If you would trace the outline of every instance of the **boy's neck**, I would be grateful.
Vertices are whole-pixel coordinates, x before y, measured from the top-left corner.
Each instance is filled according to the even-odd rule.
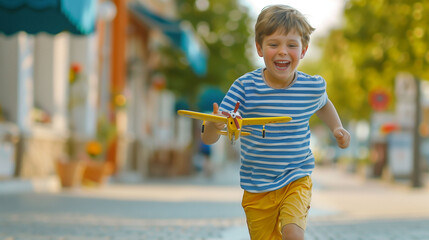
[[[274,81],[265,75],[267,75],[267,73],[266,68],[263,68],[262,71],[262,77],[265,83],[270,87],[274,89],[284,89],[289,87],[296,81],[297,77],[297,72],[296,69],[292,78],[286,81]]]

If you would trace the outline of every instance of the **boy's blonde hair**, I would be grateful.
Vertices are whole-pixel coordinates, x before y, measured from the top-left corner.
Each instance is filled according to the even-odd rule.
[[[264,37],[272,34],[278,30],[284,31],[285,34],[289,33],[291,30],[295,30],[300,34],[302,39],[302,43],[304,47],[308,46],[310,39],[310,35],[315,29],[308,22],[304,15],[297,10],[289,6],[285,5],[271,5],[262,9],[262,10],[258,17],[255,27],[255,41],[262,46],[262,42]]]

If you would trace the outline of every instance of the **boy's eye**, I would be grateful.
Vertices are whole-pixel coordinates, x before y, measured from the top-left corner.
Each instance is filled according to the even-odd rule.
[[[269,46],[274,47],[278,46],[276,45],[278,44],[269,44]]]

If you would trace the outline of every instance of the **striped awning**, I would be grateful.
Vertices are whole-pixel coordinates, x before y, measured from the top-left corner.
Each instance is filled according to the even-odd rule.
[[[206,74],[207,70],[207,54],[201,42],[197,40],[195,34],[191,29],[184,27],[181,20],[177,19],[170,19],[159,15],[151,11],[141,3],[136,2],[129,5],[129,11],[133,14],[146,25],[152,28],[160,29],[173,45],[184,52],[191,68],[197,75],[202,76]]]
[[[0,33],[7,35],[11,35],[21,31],[24,31],[31,34],[36,34],[40,32],[46,32],[50,34],[55,34],[66,31],[76,35],[87,35],[95,31],[97,0],[0,0]]]

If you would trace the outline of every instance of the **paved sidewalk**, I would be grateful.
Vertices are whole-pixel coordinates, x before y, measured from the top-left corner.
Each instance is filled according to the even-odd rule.
[[[410,188],[411,184],[389,182],[378,179],[366,179],[356,174],[351,174],[341,169],[318,166],[313,173],[313,181],[315,185],[313,192],[312,206],[316,208],[333,211],[337,214],[326,216],[313,218],[312,220],[342,220],[389,219],[404,219],[429,218],[429,181],[426,181],[426,187],[418,189]]]
[[[347,240],[361,239],[368,240],[395,240],[429,240],[429,182],[426,180],[426,187],[419,189],[412,189],[408,183],[396,183],[379,180],[369,179],[350,174],[336,168],[316,167],[313,176],[315,186],[313,192],[312,207],[322,209],[332,214],[309,216],[309,227],[306,234],[306,240],[324,239]]]
[[[87,188],[65,191],[56,191],[40,188],[36,191],[0,192],[0,240],[37,239],[75,240],[80,239],[134,239],[233,240],[249,240],[243,211],[240,204],[242,191],[239,187],[238,165],[228,165],[209,180],[202,175],[189,177],[166,179],[150,179],[138,184],[121,183],[114,181],[100,188]],[[406,186],[392,184],[375,180],[367,180],[334,168],[316,167],[313,177],[314,187],[313,198],[306,235],[307,240],[325,239],[346,240],[360,239],[371,240],[389,239],[422,240],[429,240],[429,188],[415,190]]]
[[[60,184],[56,176],[49,177],[37,179],[22,179],[18,178],[8,179],[0,179],[0,195],[5,194],[17,193],[40,192],[57,192],[61,190]]]

